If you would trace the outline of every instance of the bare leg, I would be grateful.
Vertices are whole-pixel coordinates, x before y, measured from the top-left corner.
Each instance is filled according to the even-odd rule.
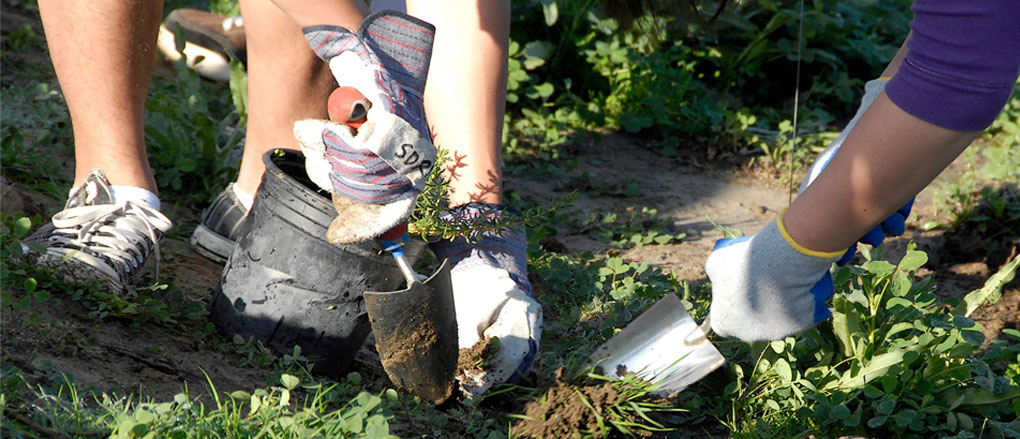
[[[51,58],[72,118],[76,164],[74,186],[81,184],[92,169],[98,168],[103,170],[111,184],[141,187],[155,193],[157,189],[147,159],[144,140],[144,105],[150,81],[154,46],[162,9],[162,1],[138,0],[115,0],[84,2],[41,0],[39,6]]]
[[[297,149],[298,145],[293,135],[293,122],[305,118],[325,118],[327,98],[335,84],[327,65],[315,56],[302,34],[299,26],[273,3],[263,0],[240,0],[247,34],[249,109],[246,144],[237,183],[238,189],[253,195],[259,186],[264,169],[262,157],[267,150],[281,147]]]
[[[410,0],[408,4],[408,13],[435,25],[436,32],[429,76],[425,93],[426,111],[436,145],[447,150],[452,163],[446,168],[450,179],[450,201],[452,206],[478,201],[499,204],[501,199],[501,136],[506,93],[507,57],[510,20],[510,6],[507,0],[445,0]]]

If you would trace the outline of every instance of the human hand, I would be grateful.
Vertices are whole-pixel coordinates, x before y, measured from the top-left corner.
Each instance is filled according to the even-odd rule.
[[[706,262],[705,269],[712,283],[711,322],[713,331],[723,336],[735,337],[747,342],[779,339],[810,328],[832,315],[825,302],[833,295],[833,283],[830,272],[831,264],[840,259],[843,252],[819,252],[808,250],[797,244],[786,232],[780,216],[756,235],[718,240]]]
[[[491,231],[481,232],[471,242],[461,237],[451,241],[445,240],[430,244],[438,259],[447,259],[451,267],[451,276],[458,327],[459,348],[463,350],[475,347],[479,342],[486,341],[498,349],[493,354],[481,359],[479,364],[458,370],[458,378],[462,391],[471,398],[482,395],[496,385],[516,382],[529,368],[538,350],[541,336],[542,307],[532,296],[527,278],[526,239],[511,229],[500,234]],[[472,220],[481,217],[499,218],[502,214],[502,207],[484,203],[471,203],[453,209],[442,217],[448,221]]]
[[[304,120],[295,123],[294,133],[306,158],[306,172],[316,185],[332,194],[333,203],[339,215],[332,223],[327,234],[329,242],[341,244],[357,242],[376,237],[407,220],[413,210],[415,196],[422,191],[436,160],[437,151],[431,141],[422,106],[422,94],[430,58],[433,29],[429,24],[402,14],[384,13],[373,15],[365,19],[358,33],[334,26],[316,26],[303,29],[306,37],[318,56],[327,61],[341,86],[331,94],[328,104],[332,121]],[[357,120],[349,120],[358,112]]]

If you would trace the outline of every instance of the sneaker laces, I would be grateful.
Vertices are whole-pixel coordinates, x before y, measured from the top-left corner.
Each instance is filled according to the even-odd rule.
[[[146,257],[151,250],[155,258],[157,282],[161,256],[158,242],[161,235],[171,228],[169,220],[156,209],[131,202],[120,204],[107,204],[69,208],[55,214],[52,219],[54,228],[48,240],[63,247],[76,249],[88,255],[102,259],[120,272],[109,274],[134,276],[144,264]]]
[[[224,31],[230,31],[235,28],[239,29],[243,28],[243,18],[240,16],[234,16],[225,18],[222,23],[222,27]]]

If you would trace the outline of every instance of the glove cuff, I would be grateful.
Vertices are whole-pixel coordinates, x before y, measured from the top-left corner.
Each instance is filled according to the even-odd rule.
[[[843,256],[846,252],[846,250],[833,251],[823,251],[811,250],[800,244],[792,237],[787,230],[783,218],[785,211],[776,217],[776,225],[781,235],[792,248],[803,255],[827,259],[839,257]]]
[[[531,287],[527,275],[527,242],[523,229],[506,229],[499,231],[486,227],[486,224],[499,224],[508,210],[502,206],[490,203],[472,202],[449,210],[439,215],[440,219],[452,223],[463,223],[481,226],[479,231],[473,232],[470,241],[464,237],[457,237],[451,240],[443,240],[430,244],[430,248],[438,259],[448,259],[452,272],[467,269],[476,265],[488,265],[506,270],[514,282],[527,294],[531,296]]]

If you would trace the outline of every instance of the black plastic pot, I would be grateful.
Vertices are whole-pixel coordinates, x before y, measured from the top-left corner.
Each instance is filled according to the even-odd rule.
[[[225,267],[211,304],[212,320],[220,330],[229,335],[251,336],[281,353],[291,353],[294,345],[300,345],[304,355],[316,355],[324,360],[317,363],[316,372],[339,377],[346,371],[370,330],[362,293],[366,291],[391,291],[402,287],[403,278],[392,257],[382,251],[374,240],[343,246],[332,245],[325,240],[327,229],[336,213],[327,194],[317,190],[305,173],[303,154],[293,150],[274,150],[263,156],[266,170],[253,205],[236,245]],[[424,249],[424,242],[411,240],[404,252],[413,260]]]

